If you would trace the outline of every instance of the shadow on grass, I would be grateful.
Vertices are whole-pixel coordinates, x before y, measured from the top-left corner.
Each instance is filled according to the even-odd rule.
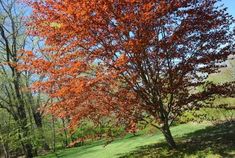
[[[166,143],[158,143],[154,145],[143,146],[132,152],[121,155],[120,154],[121,158],[145,158],[143,157],[151,158],[164,157],[169,158],[176,157],[176,158],[196,156],[197,157],[204,157],[208,156],[228,158],[235,158],[235,121],[231,122],[227,122],[208,127],[204,129],[191,133],[185,135],[185,136],[176,139],[177,143],[177,150],[171,150],[168,148]]]

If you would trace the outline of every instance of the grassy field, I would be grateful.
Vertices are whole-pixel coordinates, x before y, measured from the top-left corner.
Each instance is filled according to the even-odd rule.
[[[193,123],[184,124],[172,127],[171,131],[176,139],[178,146],[178,150],[169,150],[167,147],[162,134],[159,131],[154,134],[131,136],[118,140],[116,140],[110,144],[104,147],[104,142],[98,142],[80,147],[68,149],[44,156],[39,157],[42,158],[55,158],[53,157],[62,158],[115,158],[119,157],[126,158],[140,158],[173,157],[201,157],[222,158],[226,157],[230,158],[235,157],[235,122],[230,123],[226,123],[214,125],[207,123],[203,123],[199,124]]]

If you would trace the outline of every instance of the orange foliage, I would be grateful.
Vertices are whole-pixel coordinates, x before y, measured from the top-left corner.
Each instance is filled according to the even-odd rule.
[[[28,54],[31,61],[27,65],[35,72],[47,78],[37,85],[46,92],[56,101],[50,108],[51,112],[61,116],[71,118],[71,126],[76,126],[82,118],[90,118],[95,121],[104,116],[116,116],[116,123],[134,123],[129,120],[139,120],[143,110],[146,111],[145,115],[150,115],[160,123],[167,124],[183,111],[199,105],[198,101],[208,99],[212,93],[195,94],[190,92],[194,86],[204,85],[206,75],[217,70],[216,64],[225,61],[228,55],[232,54],[231,50],[234,46],[231,40],[234,34],[228,29],[233,19],[227,14],[225,9],[216,7],[217,0],[174,0],[170,1],[148,0],[49,0],[40,1],[35,0],[30,3],[33,9],[33,13],[30,24],[33,29],[29,33],[45,39],[46,48],[40,52],[44,55],[33,57],[31,53]]]

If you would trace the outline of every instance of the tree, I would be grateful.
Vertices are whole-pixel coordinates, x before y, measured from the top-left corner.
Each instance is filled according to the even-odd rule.
[[[36,102],[34,97],[37,95],[31,91],[30,86],[32,79],[32,74],[27,71],[20,70],[22,63],[21,57],[24,56],[24,48],[33,49],[34,41],[32,41],[31,37],[26,34],[26,24],[28,12],[26,11],[25,6],[19,3],[15,0],[0,0],[0,52],[0,78],[1,76],[0,85],[1,89],[0,96],[0,108],[6,110],[10,116],[11,115],[19,129],[18,140],[22,146],[24,152],[27,157],[33,157],[33,148],[31,136],[32,132],[29,125],[33,126],[32,122],[30,122],[33,112],[34,119],[37,127],[40,131],[42,127],[42,117],[40,113],[37,109],[41,103],[40,99],[40,95],[37,96],[38,98]],[[48,148],[48,146],[44,140],[43,145]]]
[[[25,35],[21,33],[24,31],[23,24],[24,19],[23,18],[21,10],[16,10],[16,1],[6,1],[0,0],[1,13],[1,17],[0,28],[1,40],[0,38],[1,44],[1,75],[4,76],[4,79],[10,81],[1,85],[2,89],[1,98],[1,102],[0,107],[7,110],[10,113],[21,128],[22,135],[19,135],[19,139],[21,142],[24,151],[27,157],[32,157],[32,145],[29,138],[28,139],[29,134],[27,114],[26,112],[24,100],[22,94],[21,84],[22,82],[21,77],[21,73],[17,68],[19,61],[19,57],[23,54],[18,51],[24,48],[26,40],[25,39]]]
[[[230,83],[227,88],[222,84],[218,86],[206,82],[207,75],[217,71],[234,49],[234,34],[231,30],[231,24],[235,21],[222,6],[218,6],[218,0],[168,0],[164,1],[148,0],[101,0],[81,1],[69,0],[60,1],[56,0],[46,0],[42,1],[34,1],[30,3],[33,9],[32,21],[28,23],[32,26],[31,34],[45,39],[46,48],[39,53],[28,53],[28,67],[39,74],[46,76],[45,80],[36,84],[53,98],[58,100],[49,109],[60,117],[71,117],[71,125],[76,125],[85,117],[91,118],[95,121],[102,116],[112,115],[116,117],[118,123],[125,121],[129,123],[140,120],[148,122],[152,119],[153,125],[162,131],[170,147],[175,148],[175,143],[169,128],[176,117],[186,110],[200,107],[202,102],[213,98],[214,94],[225,92],[224,96],[228,91],[231,96],[234,91],[234,84]],[[204,87],[202,91],[194,90],[200,86]]]

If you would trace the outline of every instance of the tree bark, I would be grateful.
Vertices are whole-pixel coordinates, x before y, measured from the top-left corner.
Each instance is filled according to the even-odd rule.
[[[4,156],[5,158],[9,158],[8,149],[6,148],[8,148],[6,144],[3,142],[2,141],[2,146],[4,154]],[[1,156],[1,155],[0,154],[0,156]]]
[[[27,121],[23,120],[27,118],[24,118],[23,118],[21,123],[20,121],[20,127],[22,131],[23,134],[21,135],[24,137],[20,137],[20,140],[24,150],[26,158],[32,158],[33,156],[33,148],[31,143],[30,140],[27,140],[27,136],[28,138],[29,136],[29,130],[27,126]],[[26,115],[24,116],[26,117]],[[23,140],[21,140],[22,138]],[[25,138],[26,140],[24,140]]]
[[[27,118],[25,110],[23,106],[24,105],[19,105],[18,110],[18,115],[19,119],[15,121],[17,121],[18,122],[23,133],[23,137],[21,138],[26,139],[26,140],[21,140],[23,147],[25,151],[25,154],[27,158],[32,158],[33,156],[33,149],[32,145],[29,140],[27,140],[27,137],[29,137],[29,130],[27,126]]]
[[[25,144],[26,153],[26,157],[29,158],[33,158],[33,154],[32,145],[30,143],[26,143],[28,144]]]
[[[50,149],[49,145],[46,143],[45,137],[43,133],[42,121],[42,117],[40,113],[41,112],[35,111],[33,109],[33,115],[35,122],[36,125],[39,131],[41,139],[41,141],[43,148],[45,151],[49,151]]]
[[[33,147],[30,141],[30,138],[28,141],[27,137],[29,137],[29,130],[27,120],[28,119],[26,114],[25,103],[23,99],[23,97],[20,90],[20,72],[16,71],[18,70],[14,68],[12,68],[12,72],[13,72],[12,76],[14,79],[13,81],[15,93],[16,93],[17,107],[18,122],[20,123],[20,126],[22,130],[23,134],[23,139],[27,139],[25,140],[23,140],[23,145],[25,150],[25,154],[27,158],[29,158],[33,157]],[[14,59],[15,63],[17,60],[15,57]]]
[[[68,145],[68,139],[66,127],[65,123],[65,119],[62,118],[62,121],[64,134],[65,139],[64,137],[64,144],[66,148]]]
[[[167,143],[171,149],[175,149],[176,148],[176,144],[171,133],[168,123],[164,123],[164,124],[161,131],[162,131],[163,134],[165,138]]]
[[[52,116],[52,122],[53,134],[52,132],[53,136],[53,152],[57,151],[56,150],[56,139],[55,126],[55,118],[56,117]]]

